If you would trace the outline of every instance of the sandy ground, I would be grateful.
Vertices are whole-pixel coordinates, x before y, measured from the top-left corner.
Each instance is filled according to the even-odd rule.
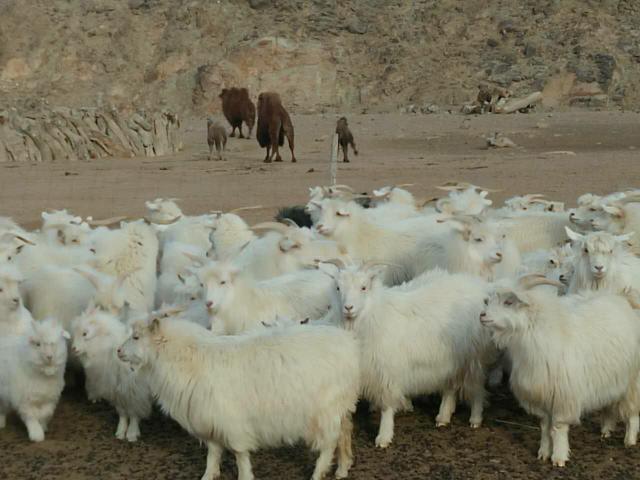
[[[443,114],[427,116],[395,115],[352,115],[349,120],[361,153],[348,164],[339,164],[338,181],[365,191],[384,184],[415,183],[414,192],[426,198],[438,193],[433,186],[448,180],[466,181],[504,190],[492,196],[496,201],[517,193],[543,193],[554,199],[572,202],[584,191],[600,193],[640,185],[640,115],[612,112],[571,112],[567,113],[471,117]],[[266,208],[245,213],[250,221],[266,220],[278,206],[304,202],[308,187],[329,182],[328,159],[335,116],[295,116],[298,164],[290,164],[288,150],[283,151],[285,163],[265,165],[255,140],[230,139],[227,162],[207,162],[203,121],[188,121],[185,151],[173,157],[117,160],[70,164],[2,165],[0,179],[1,212],[31,227],[36,225],[42,209],[67,207],[82,216],[142,215],[144,200],[159,196],[179,197],[187,213],[260,204]],[[640,448],[624,449],[621,427],[610,440],[600,441],[597,424],[591,418],[571,431],[572,460],[566,470],[554,470],[536,459],[539,435],[536,419],[523,413],[505,387],[491,395],[484,426],[476,432],[467,427],[468,410],[461,406],[452,426],[437,431],[433,424],[439,401],[433,397],[416,401],[416,411],[398,416],[394,444],[388,451],[376,451],[373,446],[378,418],[361,406],[356,419],[355,440],[356,461],[350,479],[493,479],[518,478],[627,479],[640,477]],[[143,439],[135,445],[115,440],[116,415],[108,406],[88,404],[81,391],[66,392],[52,421],[45,443],[29,444],[23,425],[13,416],[0,436],[0,479],[195,479],[203,475],[206,451],[170,420],[157,413],[142,425]],[[310,477],[315,457],[302,447],[258,452],[253,458],[256,479],[301,479]],[[498,130],[520,145],[515,149],[485,150],[483,136]],[[232,456],[226,455],[221,479],[235,479],[236,471]]]

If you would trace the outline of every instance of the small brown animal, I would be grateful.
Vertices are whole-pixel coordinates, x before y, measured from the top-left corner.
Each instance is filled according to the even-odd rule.
[[[282,161],[278,148],[284,144],[284,137],[286,136],[292,156],[292,162],[296,162],[294,151],[294,128],[288,113],[282,104],[279,94],[272,92],[262,92],[258,98],[258,119],[256,135],[259,144],[262,148],[266,147],[267,151],[264,161],[266,163],[270,163],[274,154],[276,163]]]
[[[250,138],[253,127],[255,122],[256,110],[255,106],[249,96],[248,88],[240,88],[232,87],[227,89],[223,89],[219,96],[222,102],[222,108],[224,116],[232,127],[231,137],[234,137],[236,128],[238,128],[239,134],[239,138],[244,138],[242,131],[242,123],[245,122],[249,130],[248,136],[245,138]]]
[[[348,126],[346,117],[342,117],[337,121],[336,132],[338,135],[339,147],[341,147],[344,155],[343,162],[349,162],[348,155],[348,147],[350,144],[355,154],[357,157],[358,153],[354,140],[354,138]]]
[[[219,123],[214,121],[212,118],[208,118],[207,123],[207,141],[209,148],[209,155],[208,160],[212,160],[214,144],[218,155],[218,160],[224,160],[223,152],[226,149],[227,137],[226,129]]]

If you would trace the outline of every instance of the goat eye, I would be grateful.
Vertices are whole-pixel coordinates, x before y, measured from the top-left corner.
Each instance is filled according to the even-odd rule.
[[[527,207],[523,207],[523,210],[527,210]]]
[[[510,306],[514,303],[510,300],[505,300],[504,303],[505,306]]]
[[[134,335],[133,334],[132,339],[135,341],[139,340],[140,337],[138,335]]]
[[[549,262],[549,264],[554,265],[557,263],[552,259],[550,259]]]
[[[361,289],[361,291],[366,291],[367,289],[367,287],[366,286],[362,286]]]
[[[583,251],[585,254],[588,254],[589,252],[587,248],[584,248]]]
[[[221,280],[220,285],[224,285],[228,282],[225,281],[222,281]]]
[[[87,336],[87,333],[85,332],[83,332],[82,336],[85,337]]]
[[[485,306],[488,306],[489,302],[490,301],[486,298],[485,297],[484,301],[483,301]]]
[[[191,298],[191,301],[195,301],[196,299],[197,298],[193,296],[189,298]]]
[[[10,256],[6,259],[9,261],[13,260],[12,259],[12,257]]]
[[[200,283],[200,287],[203,288],[204,288],[204,284],[202,283]]]
[[[40,347],[41,345],[41,343],[40,342],[36,342],[36,347]]]
[[[135,242],[140,246],[143,246],[143,243],[138,241],[139,242]]]
[[[475,238],[474,241],[478,243],[480,243],[484,240],[481,238]]]
[[[594,208],[589,208],[589,211],[592,212],[596,212],[596,209]]]
[[[4,289],[0,288],[0,293],[4,291],[2,290]]]
[[[336,289],[339,293],[340,290],[340,287],[338,286],[337,285]]]

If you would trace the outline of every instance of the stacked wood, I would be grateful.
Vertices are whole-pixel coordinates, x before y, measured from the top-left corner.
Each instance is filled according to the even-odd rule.
[[[164,111],[150,114],[142,110],[126,115],[112,109],[85,108],[75,109],[61,107],[47,108],[22,113],[16,110],[0,111],[0,162],[34,162],[90,160],[106,157],[159,156],[178,152],[182,147],[180,136],[180,121],[175,113]]]

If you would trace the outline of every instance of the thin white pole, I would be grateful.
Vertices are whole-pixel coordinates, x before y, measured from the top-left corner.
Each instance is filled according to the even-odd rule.
[[[333,137],[332,144],[330,160],[330,185],[336,185],[337,181],[337,169],[338,147],[338,135],[336,132]]]

